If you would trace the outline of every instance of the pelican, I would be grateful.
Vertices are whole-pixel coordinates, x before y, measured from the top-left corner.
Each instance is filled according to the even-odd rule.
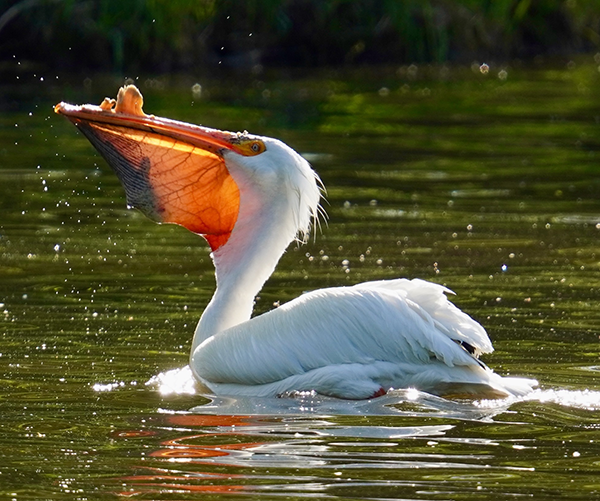
[[[318,216],[322,191],[320,179],[303,157],[280,140],[243,133],[233,133],[144,114],[142,94],[132,85],[121,88],[116,100],[106,98],[100,106],[59,103],[54,111],[67,117],[104,157],[124,185],[128,204],[158,223],[176,223],[204,237],[211,248],[216,278],[216,291],[200,318],[193,337],[189,364],[196,379],[216,395],[270,397],[295,392],[314,391],[324,395],[347,399],[368,399],[384,395],[391,389],[413,388],[443,396],[452,395],[499,398],[525,395],[537,384],[536,380],[499,376],[478,359],[480,354],[493,352],[491,341],[482,326],[447,300],[445,287],[417,279],[398,279],[366,282],[352,286],[321,289],[307,293],[267,313],[252,318],[254,299],[292,241],[304,241]]]

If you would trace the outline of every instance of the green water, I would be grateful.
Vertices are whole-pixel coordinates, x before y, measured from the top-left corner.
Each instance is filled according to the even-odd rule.
[[[270,401],[208,400],[176,381],[171,388],[147,381],[186,364],[193,329],[214,288],[213,267],[203,240],[179,227],[155,225],[136,212],[127,210],[119,181],[83,137],[51,108],[59,101],[99,103],[105,95],[114,95],[123,80],[110,77],[46,75],[24,70],[1,89],[0,111],[0,499],[185,499],[239,495],[268,499],[309,497],[367,499],[507,499],[522,495],[538,499],[600,499],[600,344],[600,170],[600,73],[592,57],[544,68],[523,65],[482,74],[469,68],[402,68],[258,76],[139,78],[146,112],[215,127],[280,137],[308,157],[327,187],[327,219],[307,246],[291,246],[257,300],[257,314],[310,289],[399,276],[436,281],[456,291],[455,303],[485,325],[497,350],[484,360],[499,373],[538,378],[541,388],[531,399],[508,402],[451,402],[412,392],[397,392],[369,405],[311,397]]]

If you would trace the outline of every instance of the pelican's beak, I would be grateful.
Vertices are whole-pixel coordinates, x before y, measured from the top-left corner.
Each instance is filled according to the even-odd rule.
[[[227,132],[209,128],[145,114],[142,109],[143,103],[143,96],[136,86],[129,85],[119,90],[117,100],[106,98],[99,106],[91,105],[85,105],[75,106],[62,102],[56,105],[54,109],[56,113],[64,115],[78,127],[94,126],[101,124],[118,126],[139,131],[153,133],[192,145],[216,153],[223,149],[227,149],[244,156],[251,156],[262,152],[258,146],[252,146],[252,141],[247,134]],[[95,147],[97,145],[90,139]]]
[[[223,155],[225,149],[244,156],[258,155],[265,150],[265,144],[259,139],[250,137],[246,134],[226,132],[145,114],[142,109],[143,97],[135,86],[131,85],[120,89],[117,100],[106,98],[100,106],[88,105],[75,106],[60,102],[55,107],[55,112],[66,116],[88,139],[114,170],[125,188],[128,204],[141,210],[145,215],[158,222],[179,224],[206,237],[214,251],[227,242],[237,219],[239,208],[239,189],[228,171]]]

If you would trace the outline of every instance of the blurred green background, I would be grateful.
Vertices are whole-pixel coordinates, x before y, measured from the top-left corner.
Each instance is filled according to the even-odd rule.
[[[520,58],[551,57],[598,50],[600,43],[600,0],[191,0],[0,0],[0,79],[14,76],[16,62],[42,71],[46,68],[75,72],[83,70],[118,72],[175,72],[201,68],[208,73],[219,68],[233,68],[258,72],[269,66],[303,67],[434,62],[469,62],[480,59],[502,61]]]

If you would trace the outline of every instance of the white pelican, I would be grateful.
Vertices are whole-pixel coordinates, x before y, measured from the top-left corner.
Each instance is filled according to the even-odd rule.
[[[477,358],[494,350],[484,328],[446,299],[447,288],[420,280],[396,279],[311,291],[265,314],[252,318],[253,301],[291,241],[305,237],[318,214],[321,195],[319,178],[302,156],[279,140],[242,133],[226,132],[144,114],[142,95],[135,86],[121,88],[117,100],[106,98],[100,106],[57,104],[55,111],[68,117],[112,166],[125,188],[128,203],[157,222],[179,224],[205,237],[211,247],[216,276],[216,291],[200,319],[193,338],[190,363],[194,376],[215,394],[238,396],[276,396],[287,392],[312,390],[325,395],[350,399],[366,399],[382,395],[392,388],[413,388],[441,395],[471,395],[479,397],[519,396],[531,392],[534,380],[498,376]]]

